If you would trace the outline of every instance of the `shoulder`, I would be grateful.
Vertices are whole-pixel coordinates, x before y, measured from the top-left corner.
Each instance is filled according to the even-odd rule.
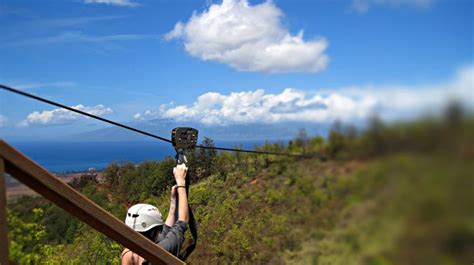
[[[121,254],[121,263],[122,265],[135,264],[141,264],[144,259],[137,254],[126,248],[126,249],[123,250]]]
[[[121,256],[122,257],[128,253],[128,252],[132,252],[127,248],[126,248],[122,251]]]
[[[123,250],[120,256],[121,263],[122,265],[127,264],[131,264],[131,254],[132,252],[127,248]]]

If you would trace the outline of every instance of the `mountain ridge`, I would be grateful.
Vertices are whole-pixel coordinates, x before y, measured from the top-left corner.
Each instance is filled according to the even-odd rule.
[[[206,137],[216,140],[267,140],[274,141],[281,140],[286,141],[296,137],[299,130],[304,128],[310,136],[320,135],[325,136],[330,128],[330,124],[316,124],[296,122],[290,122],[269,124],[261,123],[225,125],[226,126],[209,125],[205,125],[195,122],[180,122],[168,119],[156,119],[147,121],[137,121],[126,123],[125,124],[138,129],[167,138],[170,138],[171,129],[178,127],[191,127],[199,129],[199,139]],[[144,140],[143,135],[114,126],[108,127],[71,135],[68,137],[88,141],[97,141],[106,139],[109,141],[125,141]]]

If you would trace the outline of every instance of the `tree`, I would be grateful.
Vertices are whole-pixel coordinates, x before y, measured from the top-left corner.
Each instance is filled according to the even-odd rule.
[[[323,151],[325,144],[324,138],[320,136],[319,136],[312,138],[310,141],[310,146],[311,152],[315,152],[315,153]]]
[[[383,129],[384,131],[384,125],[381,119],[378,115],[373,115],[369,120],[369,128],[367,133],[368,141],[367,145],[368,149],[373,153],[371,154],[381,154],[386,147],[385,144]]]
[[[97,178],[97,174],[95,173],[84,173],[86,174],[82,174],[79,178],[74,178],[69,184],[74,188],[80,190],[86,186],[90,183],[94,184],[94,185],[98,183]]]
[[[345,147],[346,143],[346,141],[345,137],[343,133],[343,129],[342,124],[340,120],[336,120],[333,125],[330,131],[329,136],[329,141],[328,152],[330,157],[336,157],[338,153],[342,151]]]
[[[103,176],[105,184],[106,184],[112,187],[112,188],[118,185],[119,181],[119,171],[120,167],[115,161],[111,163],[104,169],[103,174]]]
[[[42,208],[34,208],[31,213],[32,215],[32,221],[26,221],[23,220],[13,212],[7,211],[7,218],[10,242],[10,259],[20,264],[38,264],[45,260],[48,260],[48,256],[54,256],[52,255],[54,248],[50,245],[44,244],[43,241],[46,235],[46,231],[45,226],[42,224],[43,212]],[[58,246],[57,250],[59,250],[60,246]]]
[[[212,171],[214,168],[217,152],[215,149],[200,149],[200,158],[203,163],[203,168],[205,169],[204,173],[204,177],[208,177],[209,176],[213,173]],[[214,142],[213,140],[207,137],[204,137],[204,141],[203,139],[202,145],[206,147],[211,148],[215,147]]]
[[[297,137],[295,140],[295,145],[302,148],[302,153],[305,154],[306,154],[308,145],[309,143],[309,138],[307,132],[305,128],[301,128],[298,132]]]
[[[464,110],[460,102],[456,101],[451,101],[447,106],[444,114],[445,118],[447,124],[452,127],[457,126],[462,122],[464,115]]]
[[[205,137],[201,145],[209,148],[203,148],[191,150],[188,154],[187,159],[188,157],[188,165],[189,169],[188,173],[192,181],[192,182],[196,182],[202,179],[210,176],[215,168],[216,163],[217,151],[213,149],[208,149],[214,147],[214,143],[212,139]]]

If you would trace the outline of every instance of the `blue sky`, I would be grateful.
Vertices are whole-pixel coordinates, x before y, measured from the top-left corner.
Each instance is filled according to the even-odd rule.
[[[308,123],[331,122],[336,118],[351,121],[363,119],[376,110],[385,109],[384,117],[395,119],[406,117],[401,112],[419,113],[451,94],[466,99],[467,104],[472,104],[473,74],[473,0],[414,0],[280,1],[177,1],[115,0],[21,1],[3,0],[0,4],[0,82],[47,98],[119,121],[131,121],[161,118],[195,121],[208,125],[222,126],[234,123],[270,123],[300,120]],[[0,91],[0,134],[7,138],[17,135],[61,135],[95,128],[103,125],[59,111],[52,107]]]

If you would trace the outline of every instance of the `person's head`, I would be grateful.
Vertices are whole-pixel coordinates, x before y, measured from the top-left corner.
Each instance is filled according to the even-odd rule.
[[[147,204],[136,204],[129,208],[127,212],[125,220],[125,224],[136,231],[139,232],[146,237],[154,241],[157,239],[158,233],[161,229],[164,222],[161,214],[157,208],[151,205]]]

